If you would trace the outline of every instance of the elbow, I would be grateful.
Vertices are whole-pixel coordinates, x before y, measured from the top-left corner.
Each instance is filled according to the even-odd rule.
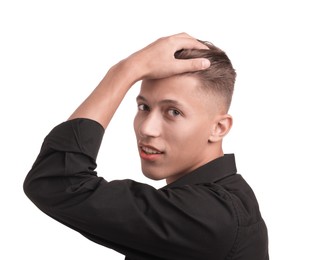
[[[35,162],[25,178],[23,185],[23,190],[26,196],[37,206],[42,209],[42,208],[51,207],[57,203],[58,197],[62,192],[64,181],[61,181],[59,177],[64,175],[64,168],[59,166],[58,159],[62,158],[56,158],[52,159],[53,155],[51,157],[47,156],[43,157],[39,157]],[[52,166],[55,165],[55,167]]]
[[[39,181],[34,180],[34,179],[31,175],[31,173],[29,173],[25,179],[23,185],[23,190],[25,194],[32,202],[38,206],[38,205],[42,204],[42,203],[41,197],[45,196],[40,193],[41,189],[37,186],[40,184]]]
[[[28,176],[27,176],[24,181],[23,184],[23,190],[25,194],[29,199],[33,200],[34,194],[32,186],[32,182]]]
[[[23,183],[23,190],[26,196],[29,197],[30,189],[29,182],[28,184],[27,179],[25,179]]]
[[[31,170],[26,177],[23,184],[23,190],[25,194],[35,205],[41,209],[45,208],[50,207],[54,204],[55,192],[53,185],[51,183],[51,177],[45,176],[45,175],[42,169],[32,168]]]

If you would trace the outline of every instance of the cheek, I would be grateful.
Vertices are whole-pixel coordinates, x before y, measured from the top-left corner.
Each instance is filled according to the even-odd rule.
[[[135,118],[134,116],[133,124],[133,128],[135,132],[136,136],[137,136],[139,124],[140,124],[138,114],[136,114]]]
[[[174,146],[174,149],[181,150],[185,153],[190,152],[195,149],[208,143],[209,131],[207,127],[201,124],[184,124],[180,126],[179,126],[175,129],[169,129],[165,131],[167,134],[168,141],[170,145]]]

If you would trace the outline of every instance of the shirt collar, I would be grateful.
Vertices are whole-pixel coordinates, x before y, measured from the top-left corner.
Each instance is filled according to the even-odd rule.
[[[169,188],[180,187],[186,185],[191,185],[205,183],[210,183],[215,182],[219,180],[228,176],[236,174],[237,172],[234,154],[225,154],[225,155],[209,162],[203,165],[182,177],[175,181],[163,187],[162,189]]]

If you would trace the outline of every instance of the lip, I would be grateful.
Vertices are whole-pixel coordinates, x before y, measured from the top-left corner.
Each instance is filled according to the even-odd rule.
[[[144,160],[150,161],[154,161],[161,157],[163,154],[163,152],[162,151],[158,149],[153,146],[144,144],[143,143],[139,143],[139,149],[140,157]],[[146,153],[143,149],[143,147],[148,148],[152,150],[156,151],[159,153],[150,154]]]

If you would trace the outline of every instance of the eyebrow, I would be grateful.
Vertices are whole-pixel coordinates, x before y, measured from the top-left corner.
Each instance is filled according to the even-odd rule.
[[[138,95],[136,98],[137,101],[143,101],[147,102],[147,100],[144,96]]]
[[[160,101],[157,103],[164,105],[162,104],[166,104],[173,105],[179,107],[183,107],[183,105],[179,102],[177,100],[169,99],[165,99]],[[138,95],[136,99],[137,101],[141,101],[148,102],[148,101],[144,96],[140,95]]]

